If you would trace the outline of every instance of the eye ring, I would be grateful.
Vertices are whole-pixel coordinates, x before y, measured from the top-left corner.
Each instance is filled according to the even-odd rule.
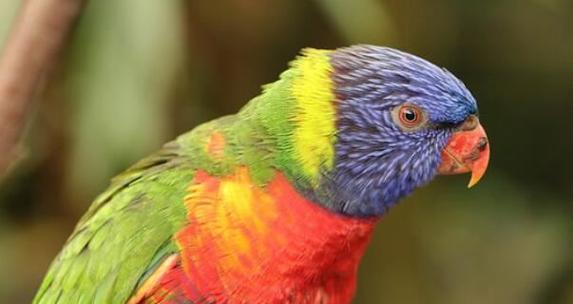
[[[408,104],[401,106],[398,110],[397,116],[399,121],[402,126],[409,129],[417,127],[423,123],[424,114],[421,109],[413,105]]]

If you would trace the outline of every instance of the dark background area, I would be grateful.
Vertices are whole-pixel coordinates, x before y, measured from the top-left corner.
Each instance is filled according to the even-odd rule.
[[[222,114],[233,113],[259,92],[262,84],[272,82],[303,47],[334,48],[357,43],[385,45],[409,51],[448,69],[464,81],[479,102],[481,120],[491,140],[492,157],[488,173],[477,187],[465,189],[469,176],[441,177],[394,208],[382,221],[362,265],[356,303],[573,303],[573,187],[572,183],[573,48],[573,2],[565,0],[435,0],[364,0],[356,1],[334,0],[223,0],[216,1],[90,0],[56,69],[46,81],[26,131],[26,154],[0,188],[0,303],[29,303],[49,264],[93,198],[107,186],[108,179],[175,136]],[[3,0],[0,4],[0,39],[5,37],[20,0]]]

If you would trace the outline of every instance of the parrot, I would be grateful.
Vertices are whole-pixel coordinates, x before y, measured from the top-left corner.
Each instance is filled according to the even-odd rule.
[[[261,92],[236,113],[204,123],[164,145],[156,152],[136,163],[111,181],[109,188],[96,197],[51,265],[33,300],[35,304],[72,303],[125,303],[129,304],[188,303],[262,303],[319,303],[340,304],[351,303],[356,290],[358,268],[377,223],[402,199],[440,175],[471,173],[469,188],[485,175],[490,153],[488,138],[479,120],[476,100],[462,82],[447,70],[414,55],[389,47],[362,44],[330,49],[304,48],[273,83],[263,86]]]

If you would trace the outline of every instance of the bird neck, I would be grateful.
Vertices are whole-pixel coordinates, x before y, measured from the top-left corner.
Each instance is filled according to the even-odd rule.
[[[305,188],[316,188],[320,183],[323,173],[331,170],[333,166],[336,129],[336,110],[334,104],[335,99],[331,77],[332,69],[329,55],[331,51],[310,49],[305,49],[301,56],[292,62],[290,68],[281,74],[279,80],[269,85],[265,86],[262,94],[249,102],[239,113],[240,121],[253,130],[254,137],[259,139],[258,145],[268,144],[269,150],[272,154],[272,166],[284,172],[286,176],[300,187]]]

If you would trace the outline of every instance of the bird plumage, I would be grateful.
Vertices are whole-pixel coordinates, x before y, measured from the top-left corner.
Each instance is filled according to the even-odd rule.
[[[412,55],[387,48],[368,46],[356,46],[333,51],[306,49],[275,82],[264,87],[263,93],[249,102],[239,113],[206,123],[183,135],[117,177],[106,191],[96,199],[76,228],[53,263],[33,303],[349,303],[354,293],[357,267],[378,218],[402,197],[429,181],[437,174],[443,149],[462,123],[477,112],[476,102],[461,82],[448,72]],[[396,118],[396,109],[406,104],[424,113],[424,125],[405,129]]]

